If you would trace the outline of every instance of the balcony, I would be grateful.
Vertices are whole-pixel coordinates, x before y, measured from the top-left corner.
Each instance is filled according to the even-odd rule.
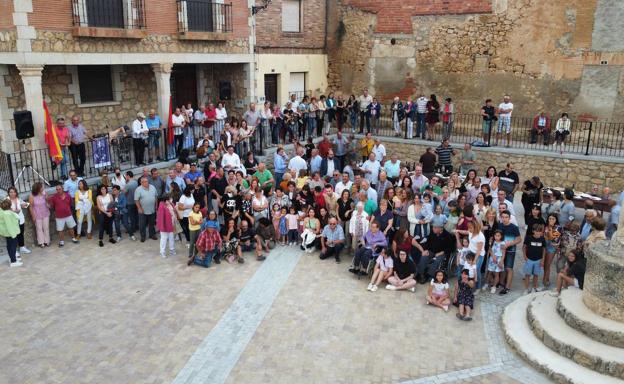
[[[73,27],[72,32],[74,36],[88,37],[121,38],[141,39],[147,36],[145,7],[144,0],[72,0],[73,22]]]
[[[229,34],[233,31],[232,22],[232,4],[226,4],[217,2],[210,0],[177,0],[178,20],[178,35],[181,40],[208,40],[223,41],[228,40]]]

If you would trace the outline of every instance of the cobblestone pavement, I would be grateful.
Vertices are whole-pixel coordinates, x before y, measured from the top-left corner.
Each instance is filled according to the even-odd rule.
[[[157,242],[149,240],[143,244],[126,240],[117,245],[96,246],[96,241],[84,241],[79,245],[68,244],[62,249],[54,247],[25,256],[24,268],[10,269],[4,263],[0,269],[0,305],[4,310],[3,325],[0,329],[0,357],[4,363],[0,375],[0,383],[396,383],[549,383],[547,379],[523,363],[507,347],[500,328],[500,316],[505,305],[519,296],[521,281],[517,274],[513,292],[506,296],[482,294],[478,297],[473,322],[459,322],[453,314],[424,305],[425,286],[418,286],[416,292],[366,291],[367,279],[359,280],[347,272],[347,256],[339,266],[331,260],[320,261],[317,254],[303,254],[294,248],[277,248],[263,264],[249,258],[244,265],[220,265],[206,269],[185,266],[185,246],[178,244],[178,256],[163,260],[158,256]]]

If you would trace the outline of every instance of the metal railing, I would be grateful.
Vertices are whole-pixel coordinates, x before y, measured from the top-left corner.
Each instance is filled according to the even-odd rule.
[[[168,128],[161,130],[158,138],[151,139],[154,148],[146,146],[143,159],[135,159],[133,138],[128,134],[122,135],[112,138],[107,136],[110,165],[102,167],[96,167],[94,156],[93,140],[86,142],[86,161],[84,169],[84,177],[98,177],[101,171],[110,171],[116,167],[125,170],[136,167],[139,162],[153,168],[159,161],[167,161],[179,158],[180,154],[176,149],[181,145],[191,158],[197,158],[197,142],[206,134],[211,134],[216,143],[220,138],[214,138],[214,128],[192,125],[183,130],[181,143],[174,140],[173,145],[168,142]],[[53,166],[47,148],[32,150],[23,150],[11,153],[0,152],[0,189],[6,190],[13,185],[21,192],[29,191],[33,183],[40,180],[35,171],[52,184],[62,182],[68,171],[73,169],[71,156],[68,155],[66,167],[59,165]],[[587,122],[572,120],[570,134],[565,137],[564,153],[615,157],[624,157],[624,124],[603,121]],[[303,141],[311,136],[307,128],[309,120],[302,116],[287,124],[280,115],[271,121],[262,121],[256,128],[254,135],[244,141],[235,144],[235,150],[243,160],[247,151],[252,151],[257,155],[262,155],[267,148],[290,142],[293,139]],[[537,136],[535,143],[531,134],[534,118],[515,116],[511,120],[511,148],[536,150],[558,154],[560,147],[555,144],[554,135],[555,121],[550,121],[550,134]],[[497,124],[495,122],[483,141],[483,118],[476,114],[455,114],[450,137],[451,144],[475,143],[495,145]],[[374,136],[396,136],[388,108],[382,110],[377,125],[370,125]],[[343,132],[359,132],[361,114],[358,114],[354,128],[350,122],[349,110],[343,110]],[[438,123],[432,138],[439,143],[442,137],[442,124]],[[317,120],[317,129],[312,132],[311,137],[318,137],[325,131],[321,121]],[[407,123],[405,119],[399,125],[401,138],[407,138]],[[330,135],[337,131],[337,120],[331,123]],[[413,139],[416,139],[418,121],[414,121]],[[160,160],[156,159],[155,148],[158,148]],[[16,176],[26,167],[21,178]],[[363,132],[368,130],[364,119]],[[501,147],[505,144],[500,137],[499,143]]]
[[[133,29],[146,29],[146,17],[144,0],[72,0],[73,25],[79,27],[95,27],[110,28]]]
[[[178,32],[208,32],[227,33],[233,31],[232,14],[232,4],[217,3],[211,0],[177,0],[178,28]]]

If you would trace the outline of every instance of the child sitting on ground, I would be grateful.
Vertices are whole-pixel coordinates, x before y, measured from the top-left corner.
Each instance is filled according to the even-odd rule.
[[[431,281],[426,298],[426,305],[433,305],[442,309],[445,311],[448,311],[450,303],[449,284],[448,284],[446,275],[444,271],[439,270],[435,273],[435,277]]]
[[[393,275],[394,267],[393,263],[393,259],[387,253],[387,248],[378,246],[375,250],[375,253],[379,253],[375,263],[374,271],[370,282],[367,288],[368,291],[374,292],[378,290],[378,285],[379,285]]]
[[[524,242],[523,251],[525,263],[523,268],[524,278],[525,294],[529,294],[533,291],[538,292],[538,278],[542,275],[546,250],[546,241],[544,235],[544,224],[534,224],[532,230],[531,234],[526,236]],[[533,287],[531,288],[528,286],[532,275]]]

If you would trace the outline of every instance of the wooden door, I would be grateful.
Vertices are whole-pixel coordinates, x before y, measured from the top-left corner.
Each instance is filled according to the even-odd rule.
[[[264,78],[265,100],[275,104],[278,102],[277,97],[278,82],[277,80],[278,74],[264,74]]]
[[[178,106],[185,105],[190,102],[194,108],[197,108],[197,93],[196,70],[196,66],[193,64],[175,64],[171,76],[171,91],[173,98],[174,106]]]

